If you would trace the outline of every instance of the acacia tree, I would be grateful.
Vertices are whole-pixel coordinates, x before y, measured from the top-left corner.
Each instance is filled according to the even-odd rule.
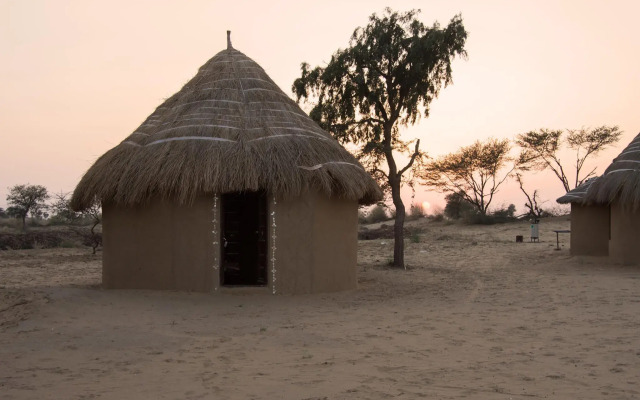
[[[349,142],[359,146],[357,157],[379,182],[386,193],[390,192],[396,213],[394,228],[394,267],[404,267],[404,237],[403,228],[406,212],[400,193],[403,183],[412,183],[416,172],[424,163],[427,155],[420,150],[420,140],[404,141],[400,139],[399,127],[415,123],[420,116],[428,116],[430,103],[438,94],[441,88],[452,82],[451,62],[455,56],[467,56],[464,47],[467,35],[460,16],[455,16],[444,29],[437,22],[429,28],[416,18],[420,10],[399,13],[386,8],[382,16],[370,15],[368,26],[357,28],[353,33],[348,48],[335,52],[326,66],[312,69],[304,62],[301,67],[301,77],[294,81],[292,88],[299,102],[302,98],[313,105],[309,115],[341,143]],[[406,154],[409,160],[405,166],[398,166],[395,158],[399,152]]]
[[[29,214],[33,217],[39,217],[47,207],[45,203],[49,196],[45,187],[38,185],[27,185],[16,185],[8,190],[10,191],[6,198],[13,215],[22,219],[23,230],[26,230],[26,218]]]
[[[567,192],[578,186],[591,177],[595,175],[595,167],[586,174],[580,175],[587,159],[594,156],[609,146],[619,141],[622,133],[617,126],[601,126],[594,128],[583,128],[575,130],[556,130],[542,129],[517,135],[516,143],[521,147],[518,163],[521,170],[526,171],[532,169],[541,171],[549,168],[562,183],[563,187]],[[567,165],[560,159],[560,152],[564,145],[575,152],[575,161],[572,166],[575,171],[575,175],[571,183],[566,171]]]
[[[455,193],[469,203],[474,206],[478,213],[485,215],[491,203],[501,184],[509,177],[516,167],[514,162],[506,173],[500,175],[500,171],[513,161],[509,156],[511,146],[508,139],[499,140],[491,138],[484,142],[477,141],[472,145],[460,148],[457,152],[446,155],[435,160],[428,164],[422,176],[426,184],[433,187],[442,192]]]

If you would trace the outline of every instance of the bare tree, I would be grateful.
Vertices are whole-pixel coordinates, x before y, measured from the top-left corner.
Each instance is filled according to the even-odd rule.
[[[102,236],[97,234],[94,229],[101,223],[102,217],[102,213],[100,201],[96,200],[90,207],[82,211],[83,216],[90,218],[92,225],[90,231],[91,235],[89,239],[91,245],[93,249],[93,254],[95,254],[98,247],[102,245]]]
[[[538,192],[536,188],[531,196],[524,188],[524,185],[521,174],[519,171],[515,176],[521,190],[525,196],[527,200],[524,207],[528,209],[528,211],[524,216],[530,216],[535,218],[539,218],[543,216],[544,211],[541,207],[539,201]]]
[[[71,209],[70,204],[69,193],[61,192],[53,195],[54,199],[49,208],[50,208],[52,214],[52,218],[58,219],[60,221],[68,223],[73,223],[77,221],[82,218],[82,213],[76,212]]]

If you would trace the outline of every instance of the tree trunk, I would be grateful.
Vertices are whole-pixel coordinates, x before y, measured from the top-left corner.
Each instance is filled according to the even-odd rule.
[[[400,178],[392,179],[390,177],[390,184],[392,193],[392,197],[396,212],[396,215],[394,225],[394,253],[393,266],[399,268],[405,268],[404,257],[404,224],[406,213],[405,207],[400,196]]]
[[[384,151],[389,170],[388,175],[389,184],[391,189],[392,199],[396,211],[396,215],[394,225],[394,251],[393,266],[399,268],[405,268],[404,261],[404,234],[405,208],[401,198],[400,187],[401,189],[401,176],[398,172],[397,166],[393,157],[392,138],[392,130],[394,123],[393,121],[387,121],[384,126]]]
[[[101,221],[94,220],[94,223],[90,230],[92,238],[92,242],[93,252],[92,254],[96,255],[96,250],[99,245],[99,241],[96,234],[94,229],[100,222]]]
[[[23,215],[22,218],[22,228],[23,232],[26,232],[26,215]]]

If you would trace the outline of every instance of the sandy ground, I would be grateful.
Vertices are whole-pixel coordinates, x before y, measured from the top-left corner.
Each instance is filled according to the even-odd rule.
[[[0,398],[5,399],[201,399],[385,399],[389,398],[478,399],[640,399],[640,268],[611,265],[606,258],[571,257],[568,253],[568,236],[564,234],[562,251],[555,251],[555,229],[569,229],[568,219],[543,220],[540,243],[515,243],[515,234],[529,235],[527,222],[482,227],[421,222],[427,229],[417,244],[407,240],[408,271],[387,269],[393,246],[390,240],[360,241],[358,290],[343,293],[301,296],[236,295],[138,291],[105,291],[100,288],[100,261],[81,249],[0,251]]]

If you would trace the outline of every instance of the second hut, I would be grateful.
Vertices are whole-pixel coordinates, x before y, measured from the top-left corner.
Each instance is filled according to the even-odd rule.
[[[610,208],[610,226],[609,255],[615,261],[627,264],[640,264],[640,135],[637,135],[631,142],[611,163],[600,178],[590,186],[585,197],[585,203],[590,204],[607,204]]]
[[[563,204],[571,203],[571,225],[570,248],[571,255],[604,256],[608,255],[609,247],[610,210],[608,204],[586,204],[585,197],[589,188],[598,178],[591,178],[567,193],[563,196],[557,199],[557,202]]]

